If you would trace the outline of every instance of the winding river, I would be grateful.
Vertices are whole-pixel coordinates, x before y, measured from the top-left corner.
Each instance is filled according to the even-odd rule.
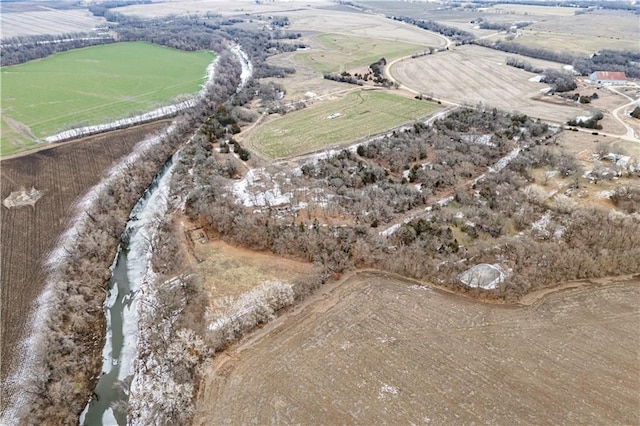
[[[93,397],[81,415],[80,424],[87,425],[125,425],[127,421],[126,414],[112,408],[113,403],[128,401],[128,385],[124,387],[118,384],[133,374],[133,362],[136,356],[137,334],[137,301],[136,294],[140,287],[147,268],[150,251],[148,242],[154,230],[156,216],[165,212],[168,204],[168,188],[174,161],[169,160],[163,167],[132,211],[114,262],[112,266],[112,275],[109,286],[109,292],[104,306],[107,323],[106,342],[103,351],[103,363],[102,374],[95,389]]]
[[[138,302],[137,293],[147,277],[154,274],[149,267],[151,253],[149,242],[154,232],[158,216],[166,214],[169,207],[169,185],[173,169],[173,159],[167,162],[156,176],[150,186],[132,210],[115,259],[111,267],[112,275],[109,285],[109,292],[104,306],[107,323],[106,342],[103,351],[103,364],[102,373],[93,395],[80,417],[80,425],[127,425],[127,417],[125,410],[114,410],[113,405],[126,406],[130,391],[130,378],[135,374],[134,367],[138,341]],[[238,90],[242,88],[253,74],[253,67],[247,55],[238,44],[230,48],[242,65],[241,80]],[[211,83],[214,69],[212,68],[207,71]]]

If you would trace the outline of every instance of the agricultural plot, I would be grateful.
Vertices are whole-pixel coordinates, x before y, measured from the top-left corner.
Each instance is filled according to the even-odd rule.
[[[220,354],[206,377],[200,393],[195,425],[244,423],[321,424],[554,424],[558,423],[635,424],[640,420],[637,408],[640,403],[640,365],[637,355],[640,320],[640,284],[637,280],[585,286],[550,294],[530,306],[506,306],[485,304],[441,292],[415,282],[373,273],[361,273],[314,297],[311,302],[257,331],[226,354]]]
[[[3,160],[1,164],[1,197],[4,201],[12,192],[34,188],[41,193],[41,198],[32,206],[15,207],[10,209],[2,205],[0,243],[3,249],[1,259],[1,316],[2,382],[12,367],[12,350],[17,348],[26,330],[28,317],[35,301],[44,286],[45,272],[43,265],[47,255],[55,246],[60,235],[68,226],[68,222],[75,211],[73,207],[74,202],[91,187],[99,183],[107,170],[120,159],[129,154],[132,148],[149,134],[158,131],[165,126],[167,122],[157,122],[83,140],[77,143],[70,143],[15,158]]]
[[[559,12],[555,15],[532,16],[527,19],[535,22],[531,25],[526,27],[519,31],[519,36],[512,41],[523,45],[587,56],[602,49],[640,51],[640,46],[637,42],[640,38],[640,29],[637,15],[627,11],[595,10],[572,16],[563,15],[559,13],[564,8],[550,8]],[[509,5],[508,8],[518,8],[520,5]],[[498,38],[504,37],[497,34]]]
[[[301,52],[295,56],[296,61],[319,72],[340,72],[376,62],[383,57],[388,60],[424,51],[426,46],[417,44],[381,39],[376,39],[338,34],[322,34],[314,38],[319,43],[319,48],[313,48],[309,51]]]
[[[8,13],[4,10],[0,17],[1,36],[3,39],[17,36],[51,34],[59,34],[77,32],[87,32],[91,31],[97,27],[104,26],[107,21],[103,18],[96,17],[88,11],[84,9],[56,10],[43,6],[41,10],[32,10],[21,12],[12,12]],[[2,8],[5,9],[4,3]]]
[[[370,91],[357,90],[349,93],[340,100],[327,101],[312,107],[288,114],[261,125],[247,137],[248,142],[258,151],[271,158],[279,158],[298,155],[354,141],[418,119],[434,112],[439,108],[435,104],[403,97],[386,92],[374,90]]]
[[[2,114],[29,129],[35,137],[40,138],[69,128],[102,123],[149,110],[160,105],[169,103],[178,96],[192,94],[198,91],[205,80],[206,69],[214,57],[212,52],[185,52],[146,43],[119,43],[68,51],[40,60],[19,65],[2,68]]]
[[[582,115],[590,115],[587,107],[575,106],[546,102],[541,93],[548,86],[531,80],[534,74],[509,66],[505,64],[507,57],[519,56],[476,46],[459,46],[455,50],[398,62],[391,67],[391,75],[402,84],[415,91],[439,99],[445,99],[459,104],[476,105],[480,103],[486,106],[530,115],[530,116],[563,123],[572,118]],[[524,60],[542,68],[560,68],[561,64],[520,57]]]

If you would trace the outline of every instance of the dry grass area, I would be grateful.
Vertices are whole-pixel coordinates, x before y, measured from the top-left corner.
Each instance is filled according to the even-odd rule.
[[[244,16],[247,14],[268,14],[281,13],[288,14],[302,8],[306,8],[310,7],[310,2],[302,0],[296,0],[285,2],[267,2],[259,3],[253,0],[170,0],[172,1],[156,2],[145,4],[139,4],[118,8],[118,11],[124,14],[140,16],[141,17],[153,17],[190,14],[203,14],[209,12],[215,13],[224,16]],[[334,3],[328,0],[314,0],[313,7],[331,7]]]
[[[522,8],[531,8],[533,12],[519,20],[533,21],[532,25],[519,30],[518,36],[514,41],[520,44],[550,50],[566,52],[576,55],[588,55],[603,49],[640,51],[640,28],[638,24],[638,17],[629,11],[595,10],[571,16],[562,13],[565,8],[552,8],[518,5],[500,5],[500,8],[514,9],[520,13]],[[549,9],[549,14],[542,13],[538,15],[534,14],[536,9]],[[492,38],[504,38],[504,34],[496,34]],[[514,16],[508,14],[502,16]],[[518,20],[516,16],[513,21]]]
[[[445,46],[445,40],[436,34],[424,31],[416,27],[387,19],[383,16],[363,13],[356,9],[345,7],[338,7],[335,2],[324,0],[316,0],[312,2],[301,0],[258,4],[254,1],[246,0],[178,0],[174,1],[127,6],[117,9],[122,13],[148,17],[211,12],[227,16],[247,17],[246,14],[263,16],[270,15],[287,16],[292,24],[286,29],[293,31],[331,33],[388,40],[397,42],[416,43],[426,46],[441,47]]]
[[[640,344],[640,282],[636,279],[597,285],[591,284],[551,294],[530,306],[489,305],[445,293],[414,282],[375,273],[359,273],[336,287],[326,288],[309,303],[259,330],[228,352],[218,356],[206,377],[199,398],[196,424],[419,424],[583,424],[637,424],[640,420],[640,364],[637,351]]]
[[[530,20],[538,20],[544,17],[554,16],[563,17],[568,17],[573,16],[578,9],[571,7],[542,6],[530,5],[508,4],[497,4],[490,8],[485,9],[486,12],[501,13],[531,16]]]
[[[296,61],[312,68],[319,72],[341,72],[361,66],[367,66],[384,57],[389,60],[423,51],[427,48],[423,45],[384,39],[373,39],[369,37],[362,37],[338,34],[322,34],[312,38],[315,42],[310,49],[298,53],[295,57]]]
[[[455,50],[403,61],[392,66],[391,71],[394,78],[411,89],[432,96],[437,99],[443,99],[462,104],[475,105],[479,103],[508,111],[523,113],[542,119],[563,123],[572,118],[582,115],[589,115],[587,107],[576,105],[562,104],[534,100],[547,86],[541,83],[530,81],[534,74],[506,65],[506,58],[514,55],[477,46],[459,46]],[[530,58],[522,58],[530,63],[545,68],[560,68],[560,64],[535,60]]]
[[[314,268],[311,264],[288,259],[271,254],[257,252],[230,245],[220,240],[210,240],[201,237],[202,231],[197,230],[187,233],[193,242],[191,254],[202,261],[193,260],[191,266],[195,274],[203,278],[205,286],[212,299],[218,299],[229,296],[236,297],[251,290],[265,282],[278,281],[291,281],[301,277],[310,272]]]
[[[621,50],[640,51],[640,47],[638,41],[630,38],[624,39],[616,38],[612,36],[590,36],[577,34],[573,33],[569,34],[538,31],[526,27],[515,41],[519,44],[548,50],[566,52],[582,56],[586,56],[598,51],[606,49],[611,50]]]
[[[3,381],[13,366],[13,352],[25,336],[29,315],[36,299],[42,291],[46,274],[44,263],[49,252],[54,248],[61,233],[67,228],[72,217],[75,213],[74,202],[88,190],[102,180],[106,171],[129,153],[133,147],[150,133],[158,131],[165,126],[165,121],[150,124],[85,139],[14,158],[3,160],[0,164],[1,197],[3,201],[11,192],[33,187],[44,194],[35,205],[8,209],[2,205],[1,224],[1,245],[2,249],[1,264],[1,340],[2,354],[1,373]]]
[[[93,16],[88,10],[77,9],[65,10],[54,10],[43,6],[42,9],[37,11],[13,12],[0,14],[1,37],[4,38],[27,35],[54,34],[58,34],[74,32],[87,32],[97,27],[104,26],[106,19]]]
[[[437,111],[438,105],[397,95],[390,91],[374,90],[356,90],[348,93],[340,99],[327,101],[298,111],[292,112],[269,121],[258,127],[248,135],[243,135],[249,146],[272,159],[294,156],[349,143],[425,117]]]

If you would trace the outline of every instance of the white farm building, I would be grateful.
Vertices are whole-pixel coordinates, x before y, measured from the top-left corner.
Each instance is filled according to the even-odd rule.
[[[622,85],[626,84],[626,76],[624,72],[595,71],[589,76],[589,80],[593,83],[607,85]]]

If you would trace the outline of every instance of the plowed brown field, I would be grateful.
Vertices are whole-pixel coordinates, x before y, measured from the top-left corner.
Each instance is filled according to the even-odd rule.
[[[561,105],[534,99],[548,86],[542,83],[528,80],[536,75],[504,64],[507,58],[519,56],[481,47],[464,45],[456,47],[454,50],[402,61],[391,66],[390,71],[393,77],[403,85],[415,91],[435,98],[473,106],[479,103],[512,112],[524,113],[537,118],[565,123],[568,119],[583,115],[590,115],[589,109],[585,107]],[[539,67],[559,69],[560,64],[519,57]]]
[[[1,376],[3,382],[14,365],[14,352],[27,331],[27,322],[35,301],[43,289],[46,274],[44,263],[49,252],[54,248],[59,237],[68,226],[75,213],[74,202],[94,185],[98,184],[112,166],[131,152],[132,148],[150,133],[155,132],[167,125],[163,121],[85,139],[14,158],[3,160],[0,165],[1,197],[3,201],[11,192],[33,187],[44,194],[33,207],[26,206],[9,209],[1,205],[1,304],[0,308],[1,352]]]
[[[638,424],[640,420],[640,333],[640,282],[636,279],[603,284],[583,283],[581,287],[551,293],[529,306],[494,305],[454,296],[410,281],[373,273],[361,273],[330,289],[313,296],[311,303],[278,319],[217,358],[201,390],[196,424],[603,424]]]

